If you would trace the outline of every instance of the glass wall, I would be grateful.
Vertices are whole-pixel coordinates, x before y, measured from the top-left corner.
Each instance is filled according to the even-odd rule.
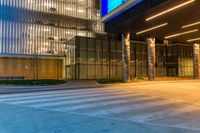
[[[120,41],[106,40],[102,40],[91,38],[77,37],[75,38],[76,54],[76,60],[75,67],[72,68],[77,72],[72,79],[91,79],[114,78],[118,78],[118,79],[122,78],[122,55],[121,48],[122,46]],[[192,46],[188,45],[180,44],[172,44],[167,46],[162,44],[156,44],[156,65],[155,63],[156,71],[156,77],[189,76],[193,76],[193,63]],[[131,79],[140,78],[147,78],[148,67],[147,64],[147,44],[144,42],[135,41],[131,41]]]
[[[121,43],[117,41],[105,40],[101,40],[92,38],[76,37],[76,69],[75,67],[76,73],[74,79],[93,79],[112,78],[121,78],[122,74],[121,73],[122,66],[121,55]]]
[[[161,44],[156,44],[156,66],[155,64],[156,70],[156,76],[159,77],[165,77],[167,76],[166,65],[166,46],[164,46]]]
[[[189,76],[193,76],[193,50],[192,45],[180,44],[172,44],[167,47],[166,48],[166,62],[167,76],[178,76],[182,77]]]
[[[183,77],[192,76],[193,76],[194,71],[193,66],[194,66],[193,63],[193,48],[192,46],[182,45],[178,45],[178,66],[179,66],[178,70],[179,70],[178,72],[179,76]]]
[[[146,44],[142,42],[132,41],[131,44],[131,79],[143,77],[146,77],[147,75],[147,49]]]

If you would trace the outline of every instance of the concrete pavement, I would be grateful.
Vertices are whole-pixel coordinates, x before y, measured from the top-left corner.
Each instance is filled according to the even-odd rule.
[[[167,133],[200,133],[200,100],[199,102],[200,94],[200,81],[190,80],[192,81],[176,81],[148,82],[124,84],[112,85],[101,87],[86,89],[57,90],[40,92],[9,94],[0,95],[0,133],[148,133],[154,133],[158,132]]]

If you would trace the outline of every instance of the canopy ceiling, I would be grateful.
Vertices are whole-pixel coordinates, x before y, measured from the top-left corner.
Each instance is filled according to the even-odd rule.
[[[189,43],[200,42],[200,40],[192,42],[188,42],[188,40],[194,39],[196,38],[200,38],[200,23],[186,28],[182,28],[183,26],[195,23],[200,22],[200,0],[144,0],[143,2],[133,7],[105,24],[106,30],[108,32],[115,33],[119,34],[128,32],[140,37],[154,36],[155,37],[164,40],[168,36],[170,36],[179,33],[184,34],[175,37],[167,38],[167,40],[171,40],[172,41]],[[146,21],[147,18],[154,16],[154,15],[158,15],[158,17],[153,18],[152,20]],[[136,35],[139,31],[149,30],[151,30],[137,35]],[[185,4],[183,3],[188,3],[183,6],[180,7],[179,6]],[[174,8],[178,6],[179,7],[180,8]],[[163,15],[160,15],[159,17],[160,12]],[[155,27],[159,27],[160,28],[155,28]]]

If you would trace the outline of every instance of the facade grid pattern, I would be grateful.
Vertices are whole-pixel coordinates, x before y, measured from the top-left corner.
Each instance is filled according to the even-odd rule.
[[[98,34],[103,34],[103,25],[100,21],[100,12],[97,8],[98,3],[95,3],[98,1],[90,0],[1,0],[0,5],[0,53],[3,54],[31,55],[35,54],[39,55],[56,56],[64,56],[65,48],[65,44],[71,39],[75,36],[95,37],[97,33]]]

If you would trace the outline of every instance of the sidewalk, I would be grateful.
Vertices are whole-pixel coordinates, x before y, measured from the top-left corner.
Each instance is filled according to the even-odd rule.
[[[97,84],[96,81],[92,80],[72,80],[65,84],[58,85],[46,86],[0,86],[0,94],[4,94],[17,93],[25,93],[30,92],[47,91],[64,90],[67,89],[77,89],[94,88],[101,87],[104,85]]]

